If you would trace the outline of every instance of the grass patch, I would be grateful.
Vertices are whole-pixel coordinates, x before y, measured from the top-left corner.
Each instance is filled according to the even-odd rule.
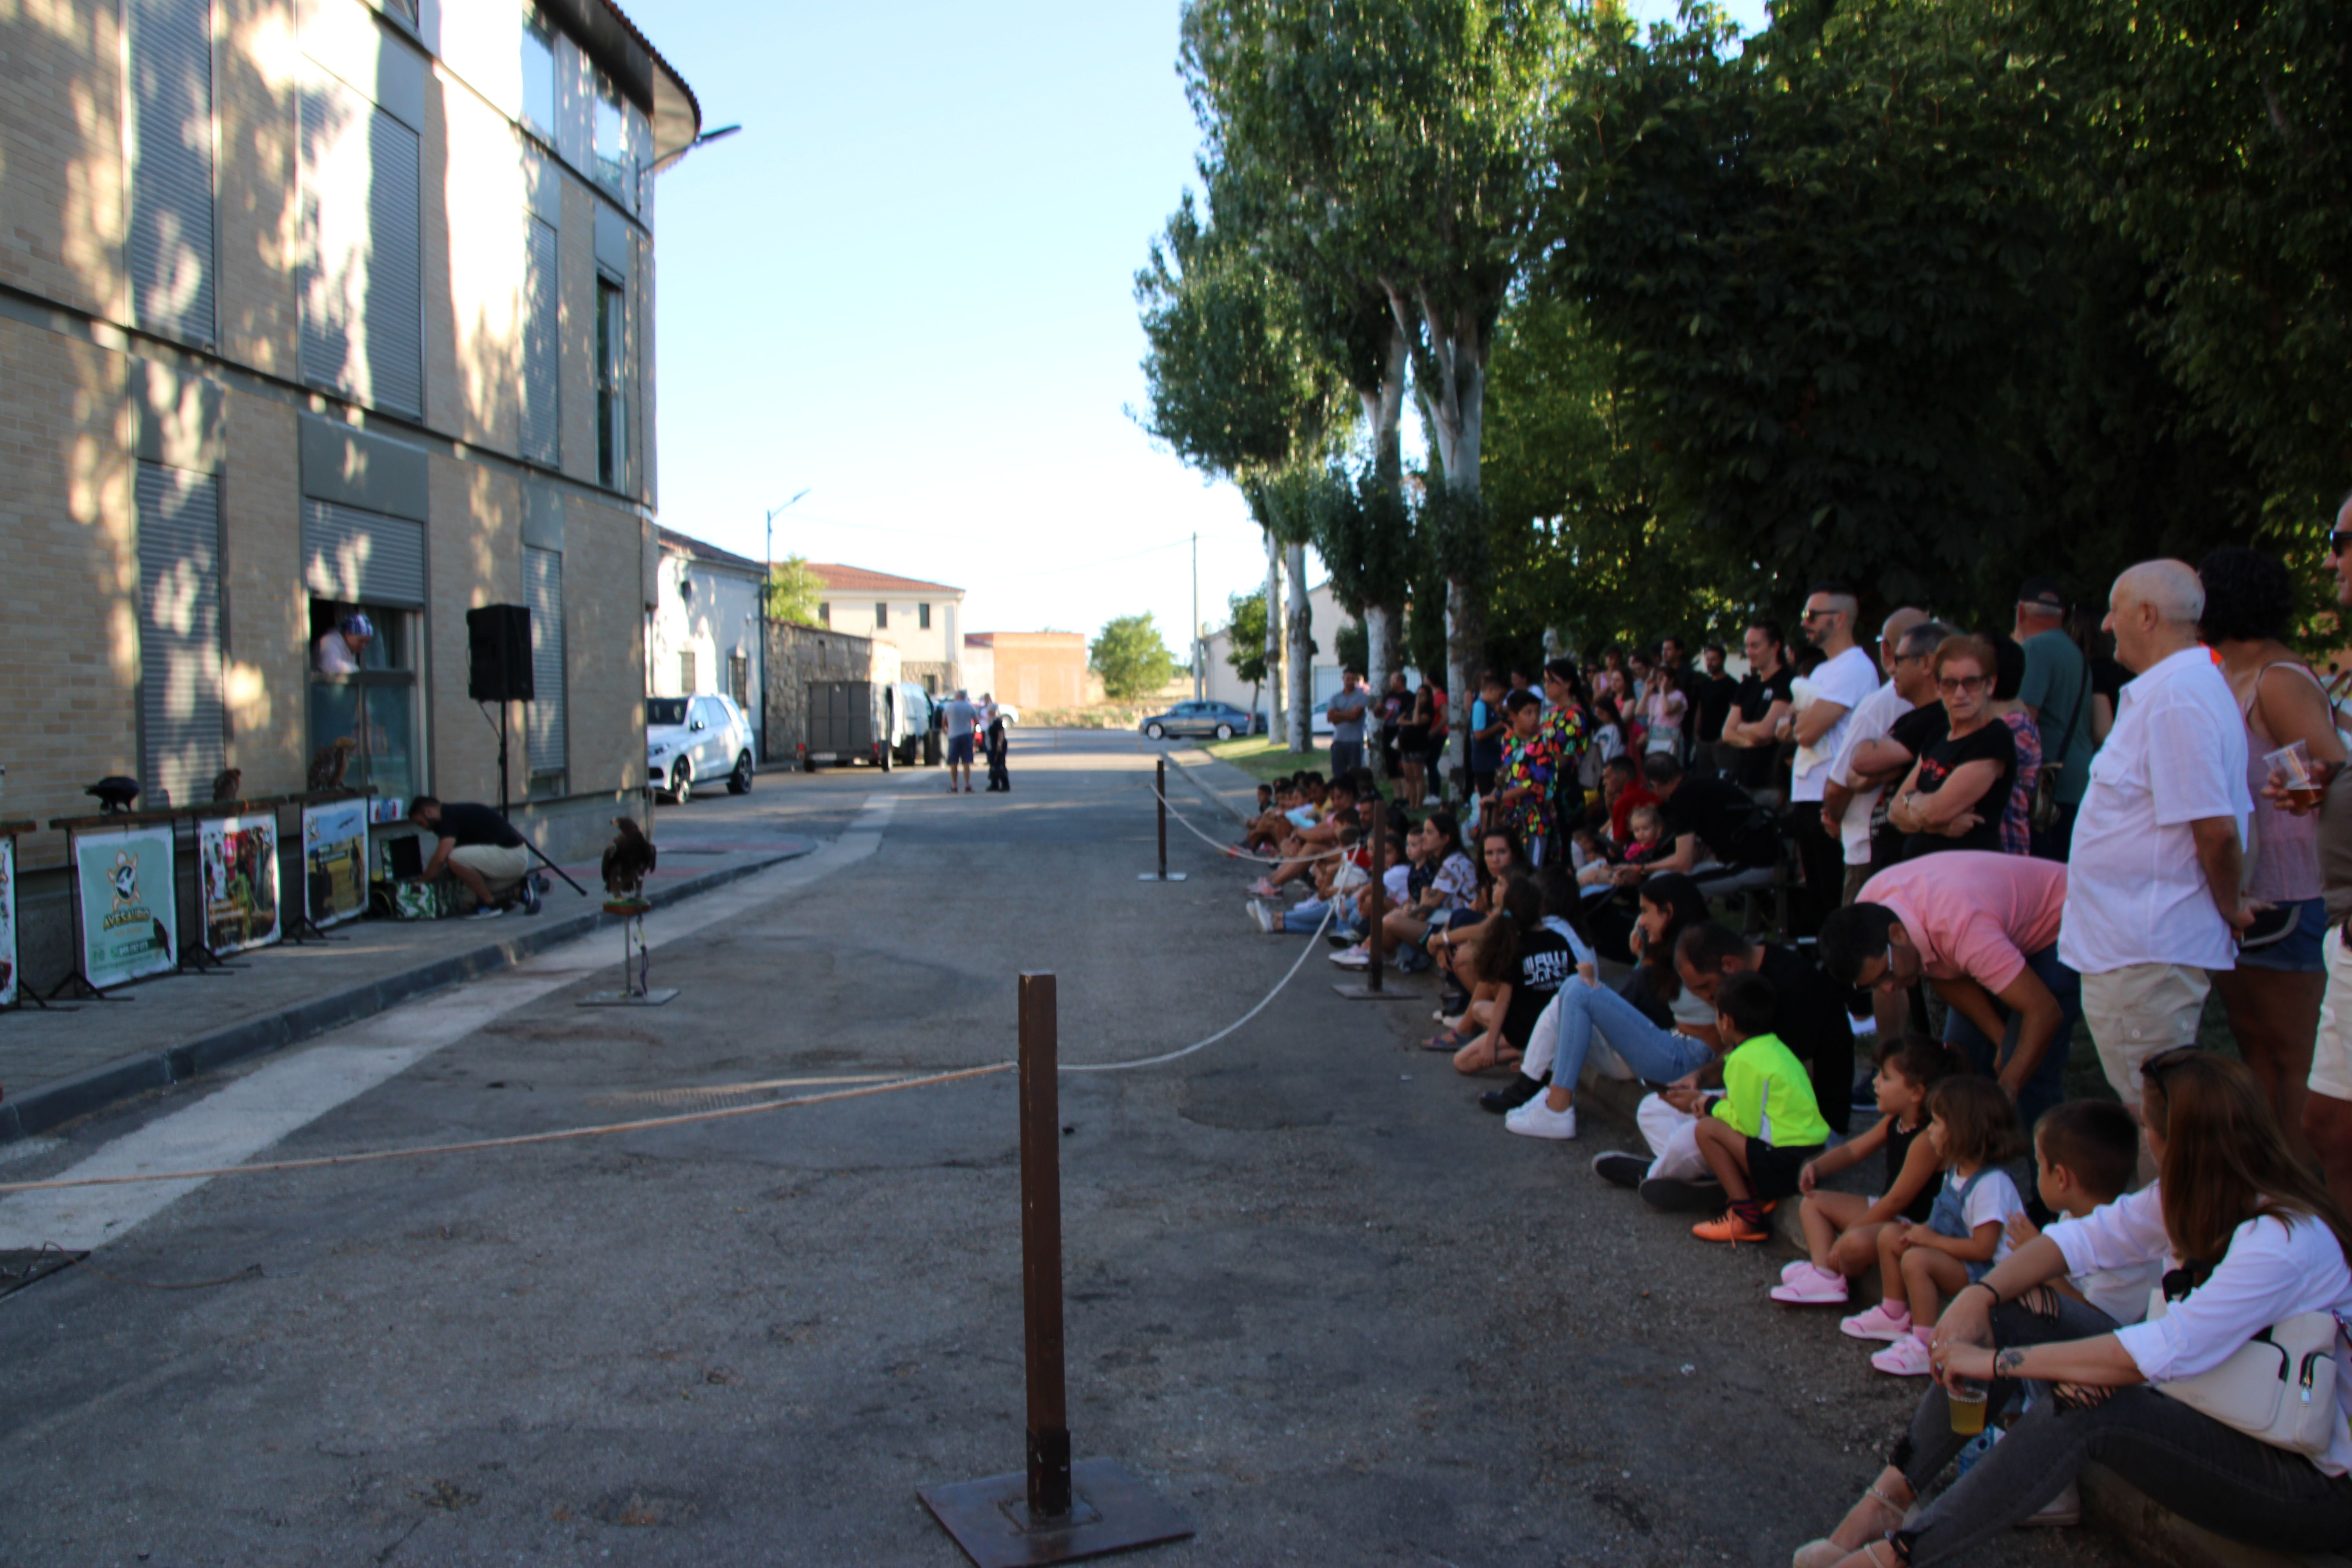
[[[1236,766],[1259,782],[1272,782],[1307,768],[1328,773],[1328,750],[1319,748],[1302,754],[1290,752],[1286,742],[1270,736],[1247,736],[1223,742],[1208,741],[1198,742],[1210,755]]]

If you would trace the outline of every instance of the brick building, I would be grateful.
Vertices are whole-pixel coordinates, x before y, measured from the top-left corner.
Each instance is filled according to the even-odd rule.
[[[991,669],[990,688],[998,700],[1024,710],[1076,708],[1101,700],[1100,680],[1089,673],[1087,638],[1083,634],[1046,631],[975,633],[966,642],[987,650]]]
[[[352,776],[388,795],[498,799],[495,734],[467,696],[468,607],[510,602],[532,608],[538,700],[512,710],[517,822],[559,855],[605,834],[615,798],[643,784],[646,629],[654,586],[653,173],[699,132],[693,94],[610,0],[465,5],[442,0],[27,0],[0,11],[0,685],[5,816],[45,819],[88,809],[81,785],[110,772],[142,779],[147,805],[206,799],[216,769],[237,766],[247,795],[300,790],[311,753],[341,735],[359,744]],[[60,865],[63,836],[42,831],[20,845],[26,869]],[[354,659],[336,628],[356,613],[376,628]]]

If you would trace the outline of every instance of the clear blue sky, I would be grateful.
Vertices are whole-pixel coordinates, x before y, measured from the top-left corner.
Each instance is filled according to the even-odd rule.
[[[777,523],[776,550],[964,586],[967,630],[1096,629],[1113,615],[1150,610],[1181,658],[1192,596],[1187,536],[1198,531],[1202,617],[1221,625],[1227,595],[1263,581],[1263,545],[1238,497],[1156,450],[1126,413],[1143,399],[1131,276],[1192,174],[1197,133],[1176,72],[1177,5],[1041,0],[996,8],[925,0],[887,6],[683,0],[623,0],[624,7],[697,91],[708,127],[740,121],[743,133],[695,153],[660,177],[656,211],[659,498],[665,525],[758,557],[763,510],[810,489]],[[1743,0],[1733,13],[1758,26],[1761,0]]]

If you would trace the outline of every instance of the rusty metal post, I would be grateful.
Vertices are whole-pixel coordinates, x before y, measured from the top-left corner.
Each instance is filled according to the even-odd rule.
[[[1065,1518],[1071,1508],[1071,1449],[1066,1414],[1058,1142],[1056,979],[1051,973],[1023,973],[1019,979],[1019,1064],[1022,1222],[1027,1407],[1027,1495],[1031,1516],[1039,1521]]]
[[[1155,796],[1157,810],[1158,870],[1154,873],[1139,874],[1139,880],[1166,882],[1186,880],[1186,873],[1171,873],[1168,869],[1168,809],[1165,798],[1166,773],[1166,758],[1162,756],[1155,761]]]

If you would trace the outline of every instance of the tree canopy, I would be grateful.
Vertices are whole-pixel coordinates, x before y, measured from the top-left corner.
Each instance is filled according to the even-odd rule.
[[[1168,649],[1150,613],[1117,616],[1107,623],[1089,647],[1089,667],[1103,681],[1107,696],[1122,701],[1148,694],[1166,685],[1177,671],[1179,663]]]

